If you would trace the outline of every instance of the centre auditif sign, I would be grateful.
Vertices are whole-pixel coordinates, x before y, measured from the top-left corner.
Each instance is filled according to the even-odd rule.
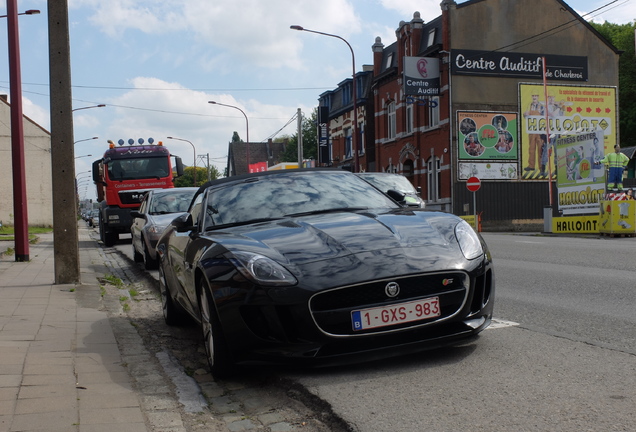
[[[439,58],[423,57],[404,57],[404,69],[403,78],[405,95],[410,96],[439,96],[440,86]]]

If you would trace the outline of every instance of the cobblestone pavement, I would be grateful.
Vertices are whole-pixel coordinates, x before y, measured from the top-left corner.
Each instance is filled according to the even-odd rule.
[[[80,227],[81,254],[87,254],[97,269],[96,273],[99,279],[103,306],[107,311],[124,361],[140,396],[142,406],[153,431],[189,432],[202,431],[244,431],[255,430],[267,432],[301,431],[310,432],[335,432],[352,430],[332,412],[328,404],[316,398],[300,386],[279,376],[274,369],[247,369],[239,377],[231,380],[215,381],[209,371],[198,326],[169,327],[163,320],[157,283],[144,269],[116,249],[105,247],[98,240],[98,234],[94,229]]]

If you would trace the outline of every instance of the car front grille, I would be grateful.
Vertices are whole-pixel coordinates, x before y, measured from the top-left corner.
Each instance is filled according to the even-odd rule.
[[[363,284],[338,288],[316,294],[310,300],[309,305],[312,316],[318,327],[327,334],[338,336],[347,336],[373,333],[374,334],[426,324],[446,319],[456,314],[461,310],[467,300],[470,283],[470,277],[465,272],[446,272],[440,273],[426,274],[387,280],[373,281]],[[441,316],[424,320],[398,324],[390,326],[358,331],[353,330],[351,315],[352,311],[398,304],[410,301],[425,299],[438,296],[441,307]],[[388,284],[393,282],[398,283],[400,288],[398,296],[389,297],[385,291]]]

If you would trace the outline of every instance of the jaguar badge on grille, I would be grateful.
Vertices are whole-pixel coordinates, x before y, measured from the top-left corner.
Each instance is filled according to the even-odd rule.
[[[400,286],[395,282],[391,282],[386,285],[385,289],[385,293],[388,297],[392,298],[397,296],[399,294],[400,290]]]

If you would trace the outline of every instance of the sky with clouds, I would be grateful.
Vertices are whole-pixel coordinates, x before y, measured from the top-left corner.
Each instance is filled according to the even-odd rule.
[[[308,29],[340,35],[350,43],[355,53],[356,70],[373,63],[371,47],[379,35],[385,45],[393,44],[400,21],[410,21],[417,10],[426,22],[441,15],[440,0],[218,0],[68,0],[73,104],[74,109],[103,104],[107,106],[76,111],[73,118],[77,175],[89,171],[92,161],[101,157],[109,140],[151,138],[162,142],[188,166],[194,162],[193,148],[186,142],[166,138],[170,136],[193,142],[197,155],[205,155],[222,173],[226,165],[228,143],[235,131],[245,140],[248,126],[242,113],[236,109],[208,104],[211,100],[240,108],[248,117],[250,142],[258,142],[295,133],[297,121],[291,121],[298,109],[310,116],[321,93],[336,88],[338,83],[351,76],[352,64],[351,50],[339,39],[289,29],[291,25],[300,25]],[[47,2],[43,0],[18,0],[18,10],[40,9],[41,15],[19,16],[20,46],[24,114],[48,130],[50,125],[49,111]],[[582,15],[609,5],[585,18],[623,24],[636,20],[636,0],[569,0],[568,4]],[[0,44],[0,83],[0,93],[9,93],[7,44]],[[95,198],[94,186],[86,181],[80,195],[84,198]],[[0,34],[6,34],[6,20],[0,20]],[[0,14],[6,14],[6,3],[0,6]]]

